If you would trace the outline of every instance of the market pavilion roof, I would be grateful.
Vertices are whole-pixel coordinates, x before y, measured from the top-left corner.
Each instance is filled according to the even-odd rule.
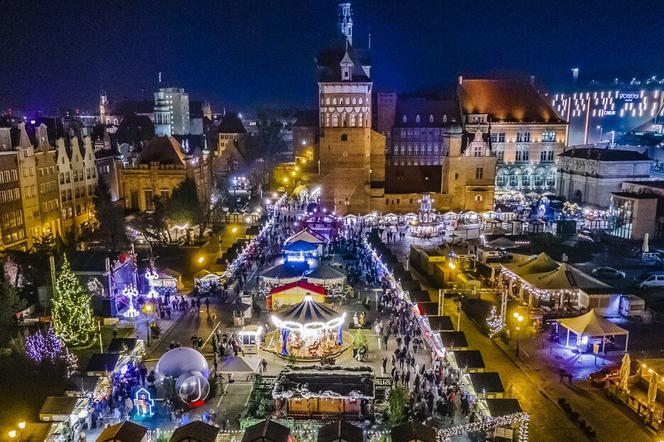
[[[413,441],[432,442],[437,442],[437,432],[433,427],[416,422],[410,421],[391,428],[391,438],[393,442],[409,442]]]
[[[290,430],[289,428],[274,421],[270,420],[264,420],[247,428],[244,433],[242,438],[242,442],[286,442],[289,440]]]
[[[193,441],[200,442],[215,442],[220,429],[220,428],[214,426],[201,421],[194,421],[176,428],[168,442],[189,442]]]
[[[97,439],[97,442],[133,442],[142,441],[146,434],[148,429],[142,426],[129,421],[124,421],[106,428]]]
[[[339,420],[338,421],[330,423],[319,428],[317,438],[317,442],[363,442],[363,429],[345,421]]]
[[[291,279],[299,280],[303,274],[303,269],[284,264],[279,264],[269,268],[261,273],[261,277],[268,279],[287,280],[293,280]],[[286,282],[292,282],[290,281],[283,281]]]
[[[316,293],[324,295],[326,294],[326,289],[318,285],[310,283],[304,280],[298,281],[286,284],[273,288],[270,292],[271,295],[281,293],[287,291],[301,289],[303,296],[307,292]]]
[[[306,398],[355,399],[374,399],[374,374],[372,368],[367,366],[353,367],[343,367],[339,366],[325,367],[311,365],[290,367],[283,370],[278,377],[272,392],[272,398],[277,399],[296,397]]]
[[[300,323],[302,324],[314,322],[325,322],[338,317],[341,315],[334,310],[322,304],[316,302],[308,298],[306,298],[301,302],[284,311],[278,315],[281,321],[290,321]]]
[[[588,336],[611,336],[628,334],[628,331],[607,320],[598,314],[593,309],[582,315],[571,318],[564,318],[559,320],[560,325],[579,336],[583,335]]]
[[[322,244],[326,242],[324,238],[319,234],[311,229],[306,228],[288,237],[284,242],[284,246],[298,241],[303,241],[314,244]]]
[[[322,264],[317,267],[313,269],[306,272],[304,277],[308,280],[317,282],[329,280],[334,281],[338,281],[342,282],[345,278],[345,274],[339,271],[327,264]]]
[[[532,274],[549,272],[557,269],[559,263],[554,260],[548,255],[545,253],[540,253],[540,254],[525,261],[520,263],[514,263],[506,264],[503,266],[516,275],[522,277],[526,275]]]

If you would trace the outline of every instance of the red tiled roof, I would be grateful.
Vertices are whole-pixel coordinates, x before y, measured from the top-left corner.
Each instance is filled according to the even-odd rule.
[[[293,288],[299,287],[312,292],[322,294],[324,295],[326,292],[325,288],[308,282],[303,280],[302,280],[276,287],[271,290],[270,294],[280,293]]]
[[[459,87],[459,96],[464,114],[490,114],[494,122],[531,122],[554,123],[564,123],[545,99],[531,84],[525,81],[516,80],[464,79]]]

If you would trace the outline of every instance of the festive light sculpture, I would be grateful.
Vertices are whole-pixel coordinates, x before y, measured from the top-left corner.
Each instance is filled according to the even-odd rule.
[[[146,388],[140,387],[136,392],[134,396],[135,412],[135,418],[139,419],[143,419],[153,417],[155,413],[154,408],[154,399],[152,399],[151,394]]]
[[[134,304],[135,300],[138,296],[138,291],[133,285],[129,284],[124,287],[123,291],[123,295],[127,297],[129,308],[125,311],[124,316],[130,318],[134,318],[140,315]]]
[[[154,287],[154,281],[158,280],[159,276],[156,270],[150,269],[146,272],[145,277],[148,281],[148,284],[150,288],[146,296],[149,298],[154,299],[158,298],[159,294]]]

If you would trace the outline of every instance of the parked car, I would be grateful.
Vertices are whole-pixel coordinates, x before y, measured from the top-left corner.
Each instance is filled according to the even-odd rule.
[[[640,289],[646,289],[654,287],[664,287],[664,273],[656,273],[652,274],[642,281],[639,285]]]
[[[607,366],[589,375],[588,379],[592,385],[599,386],[609,379],[614,378],[620,375],[620,366],[610,365],[612,366]]]
[[[600,278],[615,279],[624,279],[626,276],[625,272],[616,269],[611,267],[599,267],[592,270],[592,275]]]

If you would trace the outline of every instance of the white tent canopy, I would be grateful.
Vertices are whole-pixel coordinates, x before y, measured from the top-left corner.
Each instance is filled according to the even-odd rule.
[[[625,351],[627,351],[627,347],[629,332],[599,315],[592,309],[583,315],[572,318],[564,318],[559,320],[560,325],[568,330],[567,341],[569,345],[569,331],[575,333],[578,337],[582,336],[597,337],[625,335],[627,336],[625,347]]]
[[[576,289],[587,290],[591,289],[596,290],[610,290],[610,286],[588,275],[572,266],[565,263],[560,263],[556,269],[546,273],[540,273],[524,275],[522,278],[535,287],[542,290],[572,290]]]
[[[314,244],[321,244],[325,243],[325,239],[317,233],[307,228],[306,228],[288,237],[284,242],[284,246],[298,241],[303,241]]]

